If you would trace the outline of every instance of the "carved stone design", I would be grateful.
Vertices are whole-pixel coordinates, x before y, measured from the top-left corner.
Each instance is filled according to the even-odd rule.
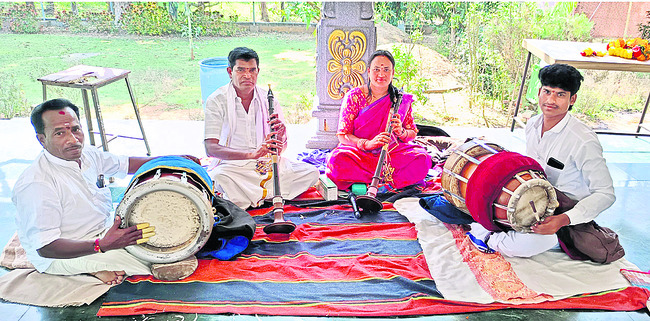
[[[363,74],[366,68],[366,64],[362,59],[366,51],[366,45],[367,43],[365,34],[359,31],[345,32],[341,30],[334,30],[330,35],[328,41],[329,52],[332,57],[327,63],[327,71],[333,74],[328,83],[327,93],[331,99],[341,99],[349,89],[360,86],[364,84]]]
[[[310,149],[332,149],[339,143],[336,135],[342,98],[349,89],[363,85],[367,76],[367,60],[376,47],[376,30],[373,19],[373,2],[360,2],[324,1],[322,11],[323,16],[317,28],[317,52],[316,73],[317,101],[312,116],[318,119],[318,130],[315,136],[307,142],[306,147]]]

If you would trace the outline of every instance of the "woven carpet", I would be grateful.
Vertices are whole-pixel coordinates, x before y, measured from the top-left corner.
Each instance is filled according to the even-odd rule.
[[[262,232],[263,226],[273,221],[268,208],[249,211],[259,224],[251,245],[242,255],[231,261],[201,260],[198,270],[186,280],[171,282],[161,281],[150,277],[132,277],[120,285],[112,288],[104,298],[98,316],[134,315],[167,312],[217,314],[221,313],[310,316],[411,316],[482,311],[516,307],[521,308],[561,309],[572,308],[631,310],[643,308],[647,294],[641,289],[632,287],[595,294],[585,294],[557,301],[531,304],[514,305],[499,303],[486,304],[445,300],[436,287],[418,240],[415,226],[393,208],[391,203],[384,203],[384,211],[356,219],[348,206],[339,205],[316,208],[286,207],[285,218],[297,224],[297,230],[287,237],[269,236]]]

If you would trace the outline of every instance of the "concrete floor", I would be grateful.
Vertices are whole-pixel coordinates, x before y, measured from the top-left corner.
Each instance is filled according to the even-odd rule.
[[[598,217],[598,223],[611,228],[617,232],[626,251],[626,258],[643,270],[650,270],[650,237],[648,233],[648,211],[646,202],[650,191],[650,138],[626,136],[600,135],[608,165],[614,181],[617,199],[616,203]],[[16,211],[11,201],[11,191],[17,178],[41,150],[28,117],[8,120],[0,120],[0,199],[0,245],[5,245],[15,230],[14,218]],[[145,120],[144,125],[153,155],[190,154],[199,157],[206,156],[202,145],[203,123],[192,121]],[[648,309],[631,312],[582,311],[562,310],[506,310],[477,313],[407,318],[421,320],[465,320],[469,319],[496,320],[650,320]],[[92,320],[99,319],[95,315],[102,302],[101,298],[89,306],[60,308],[42,308],[4,302],[0,301],[0,320]],[[518,129],[513,133],[506,129],[444,128],[452,137],[460,138],[481,136],[510,150],[523,153],[525,146],[523,130]],[[345,318],[313,317],[272,317],[256,316],[204,315],[171,313],[146,316],[118,317],[106,317],[101,319],[114,320],[297,320],[341,320]],[[293,157],[304,150],[305,142],[314,135],[316,124],[312,120],[310,124],[289,126],[289,148],[285,155]],[[132,156],[145,156],[146,150],[143,141],[119,138],[108,144],[111,152]],[[107,132],[139,137],[139,128],[134,120],[105,120]],[[114,182],[114,186],[126,186],[126,180]],[[364,320],[381,320],[374,318],[364,318]],[[4,274],[6,270],[0,269],[0,274]]]

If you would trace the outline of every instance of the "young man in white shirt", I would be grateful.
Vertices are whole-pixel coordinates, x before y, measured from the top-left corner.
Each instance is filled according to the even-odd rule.
[[[53,99],[40,104],[32,111],[31,118],[38,139],[44,149],[36,159],[21,175],[14,186],[12,199],[17,209],[16,223],[18,227],[18,237],[30,261],[39,272],[60,275],[91,274],[109,285],[120,284],[126,275],[151,275],[150,264],[134,257],[124,250],[126,246],[134,244],[143,237],[143,232],[134,226],[120,230],[120,218],[111,219],[112,200],[110,190],[99,181],[98,177],[124,176],[128,173],[133,173],[150,158],[126,157],[103,152],[94,147],[84,147],[84,133],[79,122],[79,108],[66,99]]]
[[[237,47],[229,53],[229,66],[227,70],[231,78],[231,83],[218,89],[207,98],[205,112],[205,137],[204,142],[207,156],[216,158],[209,171],[215,185],[215,190],[223,193],[224,197],[243,209],[259,206],[274,195],[270,158],[272,154],[279,155],[286,147],[287,140],[286,127],[282,120],[281,106],[274,100],[274,114],[268,115],[269,106],[267,96],[268,91],[256,85],[259,72],[259,58],[256,52],[249,48]],[[278,165],[280,182],[280,189],[283,199],[293,199],[315,184],[319,176],[319,171],[315,166],[302,162],[292,161],[280,156]]]
[[[528,122],[525,130],[528,156],[536,160],[543,168],[549,181],[554,187],[577,203],[571,210],[548,217],[531,227],[534,233],[528,234],[511,231],[505,232],[491,233],[477,223],[471,223],[472,235],[486,244],[490,248],[508,256],[529,257],[543,252],[557,245],[556,232],[563,226],[574,225],[591,221],[614,203],[615,197],[612,179],[603,156],[603,149],[594,131],[568,113],[576,101],[579,88],[583,77],[574,67],[564,64],[553,64],[540,69],[539,76],[542,86],[538,91],[539,104],[542,114],[532,117]]]

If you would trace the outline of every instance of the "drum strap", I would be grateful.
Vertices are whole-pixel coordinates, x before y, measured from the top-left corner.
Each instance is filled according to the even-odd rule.
[[[203,186],[210,194],[210,196],[214,196],[214,192],[211,178],[205,169],[195,162],[180,156],[163,156],[151,160],[142,165],[134,175],[131,180],[126,190],[127,191],[135,185],[141,176],[143,176],[153,171],[159,170],[173,172],[186,172],[196,182]]]

